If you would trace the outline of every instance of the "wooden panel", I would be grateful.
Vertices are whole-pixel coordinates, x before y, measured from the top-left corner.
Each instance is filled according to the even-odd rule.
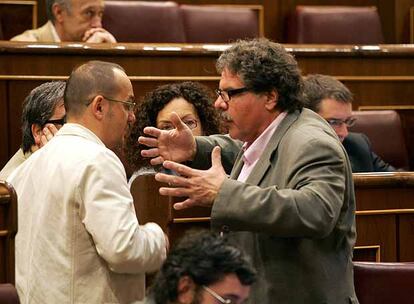
[[[17,196],[12,186],[6,182],[0,181],[0,283],[8,283],[15,284],[15,238],[17,231]]]
[[[0,82],[0,144],[1,142],[0,149],[0,169],[4,166],[6,162],[9,158],[11,154],[9,150],[9,146],[8,135],[10,129],[8,123],[9,118],[8,111],[8,103],[7,86],[5,82]]]
[[[397,229],[396,216],[392,215],[375,215],[371,216],[365,215],[357,215],[356,217],[357,237],[356,246],[380,246],[380,255],[381,261],[393,262],[398,261],[397,248]]]
[[[353,256],[353,261],[364,261],[375,262],[379,262],[381,261],[380,252],[380,245],[372,245],[370,246],[356,246],[354,247]]]
[[[17,35],[28,29],[37,28],[37,1],[17,0],[0,0],[0,28],[3,35],[0,39],[8,40]]]
[[[399,245],[400,250],[399,254],[400,258],[400,261],[404,262],[406,261],[413,262],[414,252],[414,214],[404,214],[399,216],[399,237],[400,247]]]
[[[210,208],[203,208],[199,207],[178,211],[173,209],[174,202],[180,201],[180,199],[159,195],[158,190],[164,184],[155,181],[153,174],[138,176],[131,185],[131,192],[134,199],[134,204],[138,219],[141,225],[148,222],[155,222],[159,224],[168,237],[172,246],[183,234],[186,231],[190,229],[204,229],[209,228],[209,224]]]

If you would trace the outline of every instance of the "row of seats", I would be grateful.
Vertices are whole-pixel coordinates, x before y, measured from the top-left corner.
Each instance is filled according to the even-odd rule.
[[[264,36],[264,14],[262,5],[181,5],[171,1],[120,1],[108,0],[106,6],[103,22],[103,26],[111,32],[119,42],[168,43],[228,43],[241,38],[250,38]],[[376,7],[358,6],[307,6],[299,5],[288,19],[286,26],[286,42],[290,43],[353,44],[380,44],[384,42],[380,18]],[[7,40],[29,28],[36,26],[37,6],[30,7],[28,1],[25,5],[14,3],[4,3],[0,2],[0,40]]]
[[[261,10],[246,7],[226,6],[180,5],[174,2],[116,1],[106,1],[106,8],[103,20],[103,26],[113,34],[119,42],[216,43],[227,43],[240,38],[251,38],[263,35],[263,23]],[[369,44],[379,44],[384,43],[384,39],[380,19],[377,8],[372,6],[297,6],[287,23],[287,43]]]
[[[309,43],[322,44],[383,44],[384,40],[380,18],[376,6],[297,6],[295,10],[291,15],[288,21],[287,28],[287,43],[298,43],[305,44]]]
[[[105,1],[105,12],[102,22],[104,27],[115,36],[118,42],[172,43],[228,43],[243,38],[251,38],[263,36],[262,11],[260,6],[246,6],[242,7],[234,6],[180,5],[172,1],[160,2],[134,1]]]
[[[383,160],[397,168],[409,170],[410,166],[407,145],[403,130],[404,130],[399,114],[393,110],[378,110],[374,111],[354,111],[353,115],[356,119],[356,124],[349,129],[352,132],[357,132],[365,134],[369,138],[372,145],[372,150],[382,158]]]

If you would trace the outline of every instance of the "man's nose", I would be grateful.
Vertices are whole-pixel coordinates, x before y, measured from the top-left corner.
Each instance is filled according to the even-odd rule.
[[[214,106],[216,109],[227,110],[228,106],[226,102],[224,102],[224,100],[219,96],[216,100],[214,104]]]
[[[342,123],[336,130],[337,133],[339,137],[343,138],[347,137],[347,136],[349,133],[348,129],[345,123]]]
[[[102,16],[97,15],[95,16],[91,19],[91,27],[96,28],[102,28]]]

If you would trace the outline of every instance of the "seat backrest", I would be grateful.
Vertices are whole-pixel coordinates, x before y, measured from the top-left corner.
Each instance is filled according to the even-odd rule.
[[[356,294],[360,304],[387,304],[392,303],[405,304],[414,303],[414,294],[413,290],[414,274],[414,263],[387,263],[365,262],[354,262],[354,281]]]
[[[352,132],[357,132],[365,134],[369,139],[372,145],[372,150],[385,161],[397,168],[401,168],[407,170],[409,169],[409,161],[408,152],[401,121],[398,112],[391,110],[380,110],[376,111],[354,111],[353,115],[356,119],[355,125],[349,129]]]
[[[292,16],[288,19],[287,30],[287,42],[292,43],[336,44],[380,44],[384,42],[381,24],[377,8],[373,6],[297,6]]]
[[[17,231],[17,195],[12,185],[4,181],[0,181],[0,283],[8,283],[15,284],[15,247],[14,242]]]
[[[37,28],[37,1],[16,1],[0,0],[0,40],[8,40],[26,30],[30,29]]]
[[[105,1],[105,10],[102,22],[105,29],[112,33],[118,42],[135,42],[158,43],[185,43],[185,36],[178,4],[171,1],[159,2],[137,1]]]
[[[227,43],[236,41],[238,39],[259,37],[263,35],[261,28],[261,12],[259,6],[255,7],[228,6],[224,5],[220,6],[198,5],[181,5],[180,7],[182,12],[184,28],[187,43]]]
[[[176,198],[159,194],[159,188],[167,185],[155,180],[155,173],[150,173],[137,176],[132,182],[130,190],[134,200],[134,204],[138,220],[140,224],[144,224],[148,222],[154,222],[158,224],[168,236],[170,243],[172,247],[178,239],[183,236],[184,232],[190,229],[195,229],[200,228],[209,229],[209,217],[211,212],[210,208],[199,207],[195,207],[182,210],[175,210],[173,207],[174,203],[182,201],[184,198]]]
[[[16,288],[11,284],[0,284],[0,303],[3,304],[18,304],[20,303]]]

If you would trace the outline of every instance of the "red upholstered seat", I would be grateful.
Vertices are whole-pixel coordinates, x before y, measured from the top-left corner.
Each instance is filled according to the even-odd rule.
[[[401,120],[398,113],[392,110],[380,110],[376,111],[354,111],[353,116],[357,118],[355,125],[349,131],[363,133],[369,137],[373,151],[385,161],[397,168],[409,169],[409,162],[407,146],[405,140]]]
[[[297,6],[295,11],[289,19],[287,26],[287,42],[292,43],[336,44],[380,44],[384,42],[381,24],[378,12],[376,7],[352,6]]]
[[[172,1],[160,2],[134,1],[105,1],[105,13],[102,21],[103,27],[113,34],[118,42],[177,43],[185,43],[185,37],[180,13],[178,4]]]
[[[260,37],[259,11],[245,7],[212,6],[192,5],[181,5],[181,9],[183,16],[184,29],[187,43],[227,43],[236,41],[238,39]]]
[[[389,304],[393,303],[404,304],[410,304],[414,303],[414,294],[413,290],[414,274],[414,263],[386,263],[364,262],[354,262],[354,278],[355,290],[360,304]]]
[[[20,303],[16,288],[11,284],[0,284],[0,303],[3,304],[18,304]]]

